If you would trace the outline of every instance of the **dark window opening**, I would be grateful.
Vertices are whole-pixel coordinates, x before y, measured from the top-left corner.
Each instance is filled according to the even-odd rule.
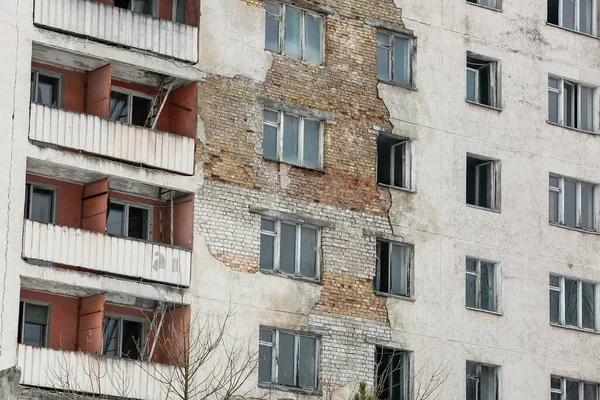
[[[143,337],[143,323],[141,322],[128,320],[117,317],[104,317],[103,340],[103,353],[105,356],[129,358],[130,359],[140,359],[141,355],[140,350],[143,345],[142,341]]]
[[[553,25],[558,25],[559,23],[559,0],[548,0],[547,5],[547,17],[548,23],[555,24]]]
[[[128,237],[147,240],[148,238],[148,209],[140,208],[129,206],[128,233]]]
[[[48,306],[33,304],[20,301],[19,318],[19,323],[18,342],[22,344],[39,347],[46,347],[46,342],[48,319]]]
[[[496,62],[479,58],[471,55],[467,55],[467,100],[476,103],[494,107],[496,106],[496,94],[495,90],[496,82]]]
[[[59,107],[60,77],[52,76],[36,71],[32,71],[31,76],[31,84],[30,101],[36,103],[52,107]]]
[[[467,204],[490,209],[496,209],[496,184],[495,161],[484,159],[479,159],[472,156],[467,156],[466,194]]]
[[[384,135],[379,135],[377,142],[378,155],[377,174],[377,183],[407,189],[410,189],[411,176],[410,143],[408,140]]]
[[[376,276],[374,282],[374,289],[376,292],[387,293],[402,296],[410,296],[410,266],[411,250],[410,246],[383,241],[377,241],[377,267]]]
[[[407,352],[376,346],[376,392],[378,400],[409,400],[409,361]]]
[[[148,15],[152,15],[153,14],[152,10],[153,6],[153,0],[114,0],[114,6],[120,8],[131,10],[131,11]]]

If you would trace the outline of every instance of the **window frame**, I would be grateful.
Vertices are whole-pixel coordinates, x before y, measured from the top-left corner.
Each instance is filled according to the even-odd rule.
[[[263,220],[274,222],[274,231],[263,230],[261,226],[260,231],[260,236],[264,235],[269,236],[274,238],[273,270],[267,270],[259,267],[261,272],[280,274],[284,276],[294,277],[300,279],[321,282],[321,264],[322,234],[321,227],[309,224],[301,223],[296,221],[286,220],[261,216],[261,224]],[[317,234],[317,243],[315,267],[315,278],[307,277],[300,274],[301,266],[301,231],[303,227],[316,230]],[[281,223],[291,225],[295,225],[295,233],[296,237],[295,244],[295,273],[291,274],[280,271],[281,237]]]
[[[397,32],[384,29],[377,29],[377,34],[384,34],[389,36],[389,44],[380,43],[376,37],[376,48],[379,49],[381,48],[387,50],[389,55],[388,68],[388,77],[391,79],[382,79],[377,72],[377,76],[379,81],[391,84],[410,88],[414,88],[414,81],[413,77],[414,73],[414,68],[413,64],[415,52],[414,50],[415,42],[415,37],[407,33]],[[395,63],[394,51],[396,38],[400,38],[408,41],[408,47],[409,51],[408,58],[408,82],[406,83],[396,81],[394,74],[394,61]]]
[[[493,10],[499,11],[502,10],[502,0],[495,0],[496,4],[494,7],[489,6],[482,4],[481,3],[482,0],[466,0],[467,4],[475,5],[481,7],[488,9]]]
[[[275,1],[266,0],[266,2],[278,5],[281,11],[280,15],[272,14],[266,11],[266,6],[265,9],[266,19],[274,19],[279,21],[278,42],[279,49],[278,51],[265,48],[265,50],[304,61],[320,65],[324,64],[325,54],[326,19],[324,15],[315,11],[292,5]],[[285,38],[286,16],[286,10],[288,7],[298,10],[302,13],[300,24],[300,30],[301,36],[300,41],[301,55],[299,58],[292,55],[288,55],[285,50]],[[305,51],[306,44],[305,24],[306,14],[310,14],[314,17],[318,17],[321,21],[321,27],[320,50],[319,61],[307,60]],[[266,29],[265,31],[265,38],[266,36]]]
[[[583,380],[566,378],[566,377],[555,375],[551,375],[550,394],[552,397],[552,394],[561,394],[561,400],[567,400],[566,396],[567,394],[566,386],[568,381],[575,382],[578,384],[578,400],[585,400],[584,393],[585,389],[585,385],[592,385],[596,386],[597,395],[600,396],[600,384],[593,382]],[[559,389],[552,387],[552,379],[559,379],[561,384],[561,388]]]
[[[108,318],[110,318],[118,320],[117,347],[117,356],[109,356],[104,354],[104,333],[102,338],[103,342],[102,356],[123,359],[131,359],[127,357],[124,357],[122,353],[123,331],[123,321],[135,322],[141,324],[141,334],[140,341],[143,345],[139,350],[140,356],[139,361],[145,360],[145,344],[147,340],[148,332],[149,328],[148,321],[141,317],[136,317],[123,315],[115,313],[104,313],[104,318]],[[104,325],[104,319],[103,320]]]
[[[575,4],[575,13],[574,17],[575,21],[575,27],[571,28],[564,26],[563,16],[564,2],[566,0],[558,0],[558,25],[550,22],[547,14],[546,22],[550,25],[554,26],[574,32],[590,36],[597,37],[598,35],[598,4],[597,0],[593,0],[592,3],[591,17],[592,17],[592,28],[590,33],[581,30],[581,22],[580,18],[581,8],[580,6],[581,2],[580,0],[572,0]]]
[[[324,129],[325,121],[317,118],[304,116],[299,114],[266,107],[263,110],[263,142],[264,140],[264,125],[277,128],[277,145],[276,143],[277,153],[276,158],[264,156],[264,150],[262,155],[267,159],[300,167],[309,169],[322,171],[323,167],[324,139]],[[299,163],[295,163],[283,160],[284,128],[285,115],[293,116],[299,119],[298,132],[298,155]],[[313,167],[305,165],[304,156],[304,126],[305,120],[315,121],[319,123],[319,137],[318,167]],[[265,111],[277,113],[277,123],[265,120],[264,115]]]
[[[379,295],[395,297],[405,299],[413,299],[414,294],[413,291],[414,245],[391,240],[376,240],[376,263],[375,276],[373,280],[375,294]],[[380,278],[381,280],[381,275],[380,271],[381,261],[377,255],[380,251],[381,243],[388,243],[388,290],[391,285],[391,270],[390,266],[392,255],[393,246],[405,247],[408,252],[407,256],[408,264],[406,268],[407,272],[407,295],[395,294],[379,290],[381,285]]]
[[[494,377],[495,393],[494,400],[500,399],[500,383],[499,378],[500,374],[499,372],[500,366],[486,363],[476,362],[478,361],[467,360],[465,366],[465,375],[467,379],[475,380],[478,388],[480,386],[481,378],[481,367],[483,366],[493,368],[494,372]],[[468,364],[474,364],[476,367],[476,376],[473,376],[468,373]]]
[[[553,79],[558,81],[558,89],[551,87],[548,83],[548,93],[554,93],[558,95],[558,121],[551,121],[549,113],[550,111],[550,103],[548,100],[548,111],[547,120],[549,123],[559,125],[563,127],[592,133],[597,133],[596,122],[597,124],[597,117],[595,116],[597,107],[596,95],[597,87],[575,81],[570,79],[566,79],[549,73],[548,80]],[[592,105],[591,122],[592,130],[589,130],[581,128],[582,121],[581,114],[581,96],[582,88],[584,88],[592,91]],[[575,88],[577,93],[573,103],[571,113],[572,111],[573,126],[567,125],[566,121],[566,117],[564,104],[565,100],[565,86],[568,84]]]
[[[106,233],[110,235],[114,235],[119,237],[123,237],[134,240],[139,240],[153,242],[153,215],[154,207],[151,205],[142,204],[119,199],[109,198],[108,211],[107,216],[110,212],[110,208],[111,204],[123,205],[125,209],[124,211],[122,229],[127,233],[120,235]],[[148,233],[147,231],[148,239],[140,239],[128,236],[129,226],[129,207],[133,207],[142,209],[146,209],[148,212]]]
[[[596,282],[584,279],[557,274],[550,273],[549,277],[560,278],[560,287],[551,285],[549,280],[549,292],[560,292],[559,309],[559,322],[552,322],[551,318],[552,310],[552,304],[549,302],[549,314],[550,324],[554,326],[578,329],[590,332],[597,332],[600,328],[600,284]],[[577,281],[577,325],[570,325],[566,323],[566,297],[565,280]],[[594,285],[594,316],[595,328],[589,328],[583,327],[583,283]]]
[[[130,0],[128,8],[122,8],[135,13],[138,14],[146,15],[150,17],[156,17],[157,15],[157,3],[159,3],[155,0],[149,0],[150,4],[150,10],[151,10],[149,14],[141,13],[137,12],[133,10],[133,6],[134,0]]]
[[[415,140],[408,138],[382,133],[380,133],[377,138],[377,144],[379,148],[379,139],[382,137],[390,138],[398,141],[393,145],[389,145],[390,169],[390,184],[383,183],[379,181],[379,149],[378,150],[378,160],[376,168],[376,181],[378,185],[414,192],[415,188],[414,181],[415,181],[414,170],[414,148]],[[394,184],[395,179],[395,170],[394,166],[395,156],[394,149],[400,145],[404,146],[403,152],[404,156],[404,162],[401,167],[403,172],[403,182],[401,187]]]
[[[33,199],[33,191],[35,188],[52,192],[52,209],[50,210],[51,214],[51,222],[48,224],[56,224],[57,208],[58,190],[60,189],[54,186],[34,183],[29,183],[29,181],[26,185],[26,209],[25,218],[34,221],[30,218],[31,216],[31,210]],[[35,221],[41,223],[43,222]]]
[[[549,220],[550,225],[575,229],[587,232],[598,232],[598,214],[599,205],[598,200],[599,192],[597,184],[589,182],[552,173],[550,173],[548,177],[558,179],[558,187],[552,186],[549,185],[549,192],[558,193],[558,221],[556,222]],[[576,225],[572,226],[565,223],[565,193],[564,184],[565,180],[571,181],[576,183]],[[583,228],[582,214],[582,185],[587,185],[592,186],[592,199],[593,203],[592,228]]]
[[[149,94],[134,90],[125,88],[119,86],[111,85],[111,95],[113,91],[118,93],[127,95],[127,112],[128,110],[127,120],[126,124],[132,125],[133,97],[143,98],[149,100],[150,100],[150,112],[152,109],[152,103],[155,97]],[[121,121],[115,120],[110,120],[113,122],[119,122]],[[148,128],[144,125],[139,127],[142,128]],[[146,118],[147,121],[147,115]]]
[[[404,374],[403,379],[405,384],[404,387],[405,388],[404,397],[407,400],[411,399],[412,391],[412,384],[413,379],[411,379],[412,358],[412,354],[410,351],[394,348],[387,346],[383,346],[375,345],[375,368],[374,385],[375,391],[377,396],[381,395],[382,389],[379,383],[380,375],[379,377],[378,368],[377,357],[379,351],[392,350],[392,357],[398,354],[404,359],[403,362],[406,367],[402,374]]]
[[[467,309],[481,311],[490,313],[501,314],[502,312],[502,270],[501,263],[494,261],[475,257],[467,256],[465,270],[466,275],[471,275],[476,277],[475,307],[468,306],[468,304],[465,291],[465,304]],[[481,263],[493,264],[494,287],[495,305],[495,310],[488,310],[481,307]],[[474,261],[476,266],[476,270],[475,272],[467,270],[469,261]]]
[[[23,303],[22,315],[22,319],[19,323],[19,330],[21,339],[19,343],[20,344],[33,347],[38,347],[36,346],[30,345],[23,343],[24,337],[25,322],[25,318],[26,308],[27,304],[46,307],[47,309],[47,316],[44,335],[44,343],[40,348],[49,348],[50,338],[49,336],[51,332],[49,328],[51,321],[52,313],[52,304],[45,302],[26,299],[20,299],[19,309],[21,310],[21,303]]]
[[[63,76],[59,73],[38,68],[32,68],[31,72],[34,76],[33,88],[30,89],[30,102],[41,105],[58,109],[62,108],[63,102]],[[46,105],[38,102],[38,94],[39,76],[40,74],[48,77],[58,79],[57,88],[57,106]],[[35,99],[31,100],[31,90],[33,89]]]
[[[187,11],[187,1],[185,0],[173,0],[172,18],[171,19],[173,22],[186,25]],[[184,8],[185,12],[183,16],[184,20],[183,22],[177,21],[177,7],[180,2],[184,3]]]
[[[300,391],[306,391],[310,393],[318,392],[320,384],[319,380],[320,374],[320,348],[321,336],[307,332],[295,331],[291,330],[274,328],[265,326],[259,326],[259,346],[271,347],[271,382],[260,381],[260,373],[257,366],[257,370],[259,377],[259,384],[285,388]],[[298,386],[298,371],[299,355],[300,337],[304,336],[315,340],[315,388],[310,388]],[[279,338],[280,333],[294,335],[294,380],[297,384],[293,386],[284,384],[278,382],[279,363],[278,363],[280,351]],[[272,341],[268,342],[260,340],[260,330],[272,331]]]
[[[474,204],[470,204],[468,201],[468,183],[465,181],[465,202],[467,206],[484,210],[497,212],[501,212],[501,162],[500,160],[478,155],[471,153],[467,153],[466,160],[465,178],[468,178],[468,163],[469,158],[484,162],[483,163],[475,166],[475,180],[473,189],[475,198]],[[490,165],[490,192],[488,196],[490,201],[490,207],[479,205],[479,193],[481,189],[479,177],[480,177],[480,167],[485,165]]]
[[[474,104],[498,110],[501,110],[501,106],[500,85],[501,81],[500,74],[501,70],[500,65],[500,60],[485,56],[467,50],[466,55],[465,71],[476,71],[476,81],[475,79],[476,88],[475,92],[476,96],[476,100],[472,100],[468,99],[468,78],[465,82],[465,94],[466,92],[465,101],[468,103]],[[469,62],[469,58],[471,58],[481,62],[485,62],[489,67],[490,71],[489,82],[489,88],[490,104],[481,103],[479,88],[480,84],[479,72],[480,74],[480,69],[476,69],[468,66]]]

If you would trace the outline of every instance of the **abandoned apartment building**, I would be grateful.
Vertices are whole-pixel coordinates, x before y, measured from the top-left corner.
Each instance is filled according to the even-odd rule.
[[[364,381],[380,400],[600,400],[600,141],[600,5],[597,0],[360,0],[17,0],[0,5],[2,57],[0,109],[0,295],[0,399],[69,398],[73,396],[161,400],[205,397],[174,390],[191,345],[185,334],[228,321],[223,337],[248,351],[249,362],[232,394],[245,398],[298,399],[349,399]],[[231,354],[221,347],[196,375],[200,382],[216,372]]]

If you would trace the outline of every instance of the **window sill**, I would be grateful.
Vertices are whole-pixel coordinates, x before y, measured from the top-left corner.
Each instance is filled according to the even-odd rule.
[[[323,285],[323,282],[319,280],[293,275],[286,274],[279,272],[271,271],[269,270],[259,269],[260,272],[264,274],[269,275],[285,278],[294,280],[306,282],[316,284]]]
[[[259,382],[258,385],[259,388],[289,392],[302,394],[316,396],[321,396],[323,395],[322,391],[313,389],[306,389],[295,387],[286,386],[282,385]]]
[[[403,88],[414,91],[417,91],[417,88],[412,85],[409,85],[381,79],[378,78],[379,82],[385,84],[389,85]]]
[[[271,158],[263,156],[263,159],[272,162],[289,165],[295,167],[306,170],[311,171],[322,173],[324,174],[326,172],[324,169],[314,168],[309,167],[296,164],[284,161]]]
[[[383,292],[375,291],[374,292],[376,296],[393,298],[397,299],[411,302],[415,302],[416,300],[415,298],[408,296],[397,295]]]
[[[469,2],[467,0],[467,4],[470,5],[485,9],[498,12],[502,12],[502,9],[491,7],[485,6],[480,4]]]
[[[595,334],[599,334],[600,332],[596,330],[593,329],[576,327],[577,326],[562,325],[555,323],[550,322],[550,326],[558,328],[560,328],[577,331],[582,332]]]
[[[466,206],[470,208],[476,209],[484,211],[488,211],[496,213],[501,214],[501,210],[497,209],[487,208],[470,204],[466,203]]]
[[[575,131],[581,133],[589,134],[594,135],[598,135],[598,132],[591,131],[585,130],[580,129],[571,127],[557,123],[547,120],[545,121],[550,125],[569,130]]]
[[[591,230],[587,230],[582,228],[568,226],[552,222],[549,222],[549,225],[555,227],[575,231],[582,233],[592,234],[595,235],[600,235],[600,232],[595,231]]]
[[[503,312],[485,310],[483,309],[475,308],[466,306],[466,309],[473,311],[480,312],[487,314],[489,314],[499,316],[503,316]]]
[[[378,186],[385,187],[387,188],[405,192],[412,193],[416,193],[416,190],[404,188],[402,187],[385,184],[381,183],[377,183]]]
[[[503,112],[502,108],[500,108],[476,102],[465,99],[465,101],[466,103],[481,107],[499,112]]]
[[[548,22],[546,22],[546,25],[549,26],[563,30],[569,32],[588,37],[594,39],[598,40],[600,37],[599,37],[595,35],[582,32],[571,29],[558,25]]]

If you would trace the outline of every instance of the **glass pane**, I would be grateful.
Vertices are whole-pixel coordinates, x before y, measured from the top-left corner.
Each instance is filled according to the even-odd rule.
[[[295,116],[289,115],[284,115],[283,148],[282,160],[288,162],[298,164],[298,146],[299,140],[298,136],[299,130],[299,118]]]
[[[577,296],[578,288],[578,282],[573,280],[565,279],[565,323],[568,325],[577,326],[578,324],[577,310],[578,306],[578,300]]]
[[[280,46],[279,29],[280,31],[279,23],[279,19],[272,18],[267,16],[266,20],[265,43],[265,48],[272,51],[280,52]]]
[[[132,206],[129,206],[128,232],[127,236],[133,238],[148,240],[149,238],[149,210],[144,208],[140,208]]]
[[[559,123],[561,122],[559,116],[559,93],[550,91],[548,91],[548,118],[550,122]]]
[[[321,123],[318,121],[305,119],[304,122],[303,159],[303,165],[313,168],[320,168],[320,159],[319,155],[320,151],[320,129]]]
[[[593,121],[593,89],[585,87],[581,87],[580,90],[581,101],[580,108],[580,115],[581,123],[579,128],[583,130],[592,131],[594,130]]]
[[[396,36],[394,38],[394,48],[393,52],[394,56],[394,69],[393,73],[395,82],[408,85],[410,82],[410,62],[411,42],[409,39]]]
[[[147,118],[150,112],[151,104],[152,100],[151,99],[134,96],[132,98],[132,124],[138,126],[144,126]]]
[[[180,23],[186,23],[186,1],[188,0],[175,0],[176,2],[176,8],[175,12],[174,21]]]
[[[563,0],[563,4],[562,25],[563,27],[571,29],[575,29],[575,16],[576,14],[575,9],[576,7],[575,0]]]
[[[567,380],[566,383],[566,400],[579,400],[579,382]]]
[[[477,89],[478,71],[471,69],[467,69],[467,73],[466,77],[467,83],[467,100],[474,102],[478,102]]]
[[[576,213],[577,206],[576,197],[577,182],[564,179],[564,220],[565,225],[576,227],[577,226]]]
[[[381,32],[377,32],[376,36],[378,45],[379,44],[388,45],[390,45],[391,41],[391,35]]]
[[[275,230],[275,221],[263,218],[261,218],[261,230],[272,232],[276,231]]]
[[[262,234],[260,241],[260,268],[266,270],[273,270],[274,266],[274,254],[275,238],[272,236]]]
[[[584,33],[593,34],[593,0],[580,0],[579,30]]]
[[[496,300],[495,269],[495,265],[492,263],[481,262],[481,308],[485,310],[492,311],[496,311]]]
[[[496,400],[496,384],[495,369],[496,368],[482,365],[481,367],[480,386],[480,400]]]
[[[581,184],[581,218],[582,228],[592,230],[594,227],[594,199],[593,201],[594,188],[592,185],[586,184]]]
[[[467,377],[466,382],[466,400],[478,400],[477,395],[477,381],[476,379]]]
[[[549,400],[562,400],[562,394],[560,393],[551,393],[551,399]]]
[[[296,246],[296,226],[283,223],[281,223],[280,242],[280,263],[279,268],[282,273],[295,274]]]
[[[322,44],[322,18],[305,12],[305,54],[304,58],[307,60],[320,63],[322,58],[321,56],[322,52],[321,50]]]
[[[135,321],[123,320],[122,337],[122,342],[121,349],[122,353],[121,356],[126,358],[133,359],[140,359],[140,353],[139,349],[142,344],[141,342],[142,328],[142,323]]]
[[[551,388],[554,389],[562,389],[561,386],[561,378],[557,378],[553,377],[551,379]]]
[[[377,274],[375,284],[375,290],[382,292],[389,293],[389,249],[390,243],[386,242],[381,242],[377,241]]]
[[[41,325],[46,325],[48,318],[48,307],[46,306],[31,304],[26,302],[25,307],[25,314],[24,321],[29,323],[33,323]]]
[[[560,277],[551,275],[549,279],[549,282],[550,286],[560,288],[561,286],[561,279]]]
[[[40,104],[56,107],[58,106],[59,80],[58,78],[39,74],[38,79],[38,97],[37,102]]]
[[[558,188],[559,186],[559,179],[557,177],[551,176],[549,178],[549,186],[551,187]]]
[[[555,290],[550,290],[550,322],[557,324],[561,324],[560,317],[560,292]]]
[[[390,57],[390,49],[381,47],[377,47],[377,68],[378,78],[382,80],[389,81],[391,80]]]
[[[318,233],[317,229],[302,227],[301,230],[301,242],[300,265],[300,272],[301,276],[312,278],[317,278],[317,245]]]
[[[389,376],[389,383],[391,395],[390,399],[407,400],[409,399],[405,396],[407,392],[406,372],[405,367],[406,369],[405,362],[406,358],[402,352],[392,351],[392,355]]]
[[[549,77],[548,80],[548,84],[550,88],[559,89],[560,80],[556,78]]]
[[[263,117],[264,121],[266,121],[276,123],[278,122],[278,116],[279,112],[266,109],[263,112]]]
[[[109,210],[107,222],[107,233],[117,235],[124,235],[124,218],[125,206],[120,204],[110,203]]]
[[[394,161],[392,166],[393,170],[393,180],[392,185],[398,187],[405,187],[404,176],[405,158],[405,154],[407,143],[403,143],[392,146],[393,158]]]
[[[259,348],[259,363],[258,368],[259,378],[259,382],[263,382],[270,383],[272,379],[272,347],[260,345]]]
[[[565,82],[564,87],[564,125],[571,127],[575,127],[575,105],[576,99],[575,88],[572,84]],[[565,0],[567,2],[571,0]]]
[[[466,263],[466,270],[472,272],[477,272],[477,260],[469,258],[467,258]]]
[[[390,270],[391,272],[391,293],[399,295],[409,296],[409,284],[408,280],[409,276],[408,265],[409,250],[406,246],[392,245],[391,264]]]
[[[272,126],[264,124],[263,127],[263,140],[262,144],[263,154],[264,157],[273,159],[277,159],[277,137],[278,131],[277,127]]]
[[[300,336],[298,368],[298,386],[312,389],[316,388],[316,338],[310,337]]]
[[[480,5],[492,8],[496,8],[496,0],[480,0]]]
[[[485,162],[476,166],[476,205],[482,207],[491,208],[492,202],[492,162]]]
[[[582,326],[585,328],[594,329],[596,328],[595,317],[595,285],[590,283],[582,282]]]
[[[272,343],[273,341],[273,330],[269,329],[265,329],[261,328],[259,332],[259,339],[260,341]]]
[[[35,82],[36,72],[34,71],[31,72],[30,91],[30,102],[35,102],[35,92],[36,94]]]
[[[132,2],[132,11],[149,15],[152,15],[152,0],[131,0]]]
[[[559,193],[555,191],[550,191],[549,194],[549,221],[551,222],[558,223],[559,221]]]
[[[583,400],[598,400],[598,385],[596,384],[588,383],[584,383],[584,395]]]
[[[110,120],[119,121],[123,123],[128,123],[128,95],[123,93],[113,91],[111,92],[110,107]]]
[[[301,58],[301,24],[302,12],[295,8],[287,6],[285,10],[285,44],[284,48],[285,54],[298,58]]]
[[[265,8],[267,13],[270,14],[278,16],[282,15],[281,14],[281,5],[279,4],[268,1],[265,1]]]
[[[118,354],[118,330],[119,320],[115,318],[108,317],[104,317],[103,340],[103,355],[116,357]]]
[[[278,384],[293,386],[295,385],[294,367],[295,361],[295,335],[282,332],[280,332],[279,336],[278,373]]]
[[[477,308],[476,295],[476,284],[477,276],[470,274],[466,274],[466,307]]]
[[[32,191],[31,206],[29,215],[29,219],[40,222],[45,223],[53,223],[53,206],[54,192],[50,190],[47,190],[34,187]]]
[[[45,334],[46,326],[42,325],[29,323],[24,324],[23,340],[23,344],[39,347],[43,347],[45,344]]]

